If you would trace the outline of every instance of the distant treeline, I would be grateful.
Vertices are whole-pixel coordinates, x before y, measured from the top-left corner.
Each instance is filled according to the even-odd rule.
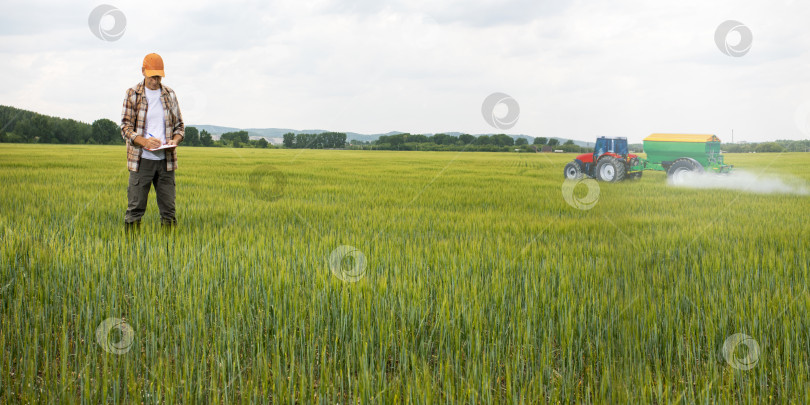
[[[283,145],[287,148],[304,148],[315,149],[338,148],[344,148],[346,145],[346,133],[330,132],[323,132],[325,133],[311,134],[298,133],[300,134],[287,133],[283,135]]]
[[[721,150],[728,153],[762,153],[775,152],[779,153],[784,152],[810,152],[810,140],[778,140],[774,142],[731,144],[726,143],[721,145]]]
[[[561,150],[565,152],[584,153],[591,152],[593,147],[580,147],[570,140],[560,145],[558,139],[539,137],[533,138],[531,143],[525,138],[514,138],[504,134],[475,136],[467,134],[456,136],[445,134],[425,135],[408,133],[380,136],[376,141],[361,141],[353,140],[347,143],[345,133],[325,132],[318,134],[284,134],[283,143],[285,148],[336,149],[410,150],[429,151],[482,151],[509,152],[513,151],[530,152],[545,150]],[[0,104],[0,142],[15,143],[90,144],[123,144],[119,124],[108,119],[99,119],[90,124],[74,120],[49,116]],[[274,148],[264,138],[250,140],[247,131],[225,132],[216,142],[206,130],[199,131],[194,127],[186,127],[184,146],[255,148]],[[722,150],[731,153],[810,152],[810,140],[778,140],[774,142],[722,144]],[[641,152],[642,144],[630,144],[629,149]]]
[[[486,135],[475,136],[468,134],[462,134],[457,136],[441,133],[433,135],[428,135],[405,133],[401,134],[380,136],[376,141],[367,142],[353,141],[348,147],[353,149],[402,150],[437,151],[476,151],[511,152],[516,150],[520,152],[532,152],[545,150],[561,150],[565,152],[577,152],[590,151],[591,148],[580,147],[570,140],[560,145],[558,139],[539,137],[533,138],[531,146],[526,138],[514,138],[506,134]]]
[[[111,145],[124,143],[119,125],[115,122],[108,119],[99,119],[90,124],[70,119],[49,116],[26,110],[0,105],[0,142],[11,143],[87,144],[104,144]],[[262,148],[273,147],[265,139],[249,140],[246,131],[241,131],[222,134],[220,140],[214,141],[210,133],[204,130],[200,132],[194,127],[186,127],[184,143],[187,146],[204,146],[253,147]]]
[[[123,144],[119,126],[113,121],[106,119],[100,119],[90,124],[74,120],[48,116],[29,111],[7,106],[0,106],[0,142],[27,143],[84,144]]]
[[[263,138],[256,140],[250,140],[247,131],[243,131],[228,132],[221,134],[219,140],[214,141],[210,133],[205,130],[198,132],[197,128],[193,127],[186,127],[185,134],[184,144],[192,146],[215,147],[256,148],[274,148]]]

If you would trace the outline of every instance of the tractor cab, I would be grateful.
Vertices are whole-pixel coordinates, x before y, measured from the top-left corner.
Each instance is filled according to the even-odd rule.
[[[623,137],[617,138],[612,138],[600,137],[597,138],[592,161],[595,162],[604,154],[609,152],[620,156],[625,157],[628,155],[628,146],[627,139]]]
[[[623,161],[627,161],[636,156],[628,152],[628,147],[627,138],[621,137],[614,138],[601,137],[597,138],[593,153],[589,153],[580,155],[575,158],[584,164],[594,165],[598,162],[600,158],[607,154]]]

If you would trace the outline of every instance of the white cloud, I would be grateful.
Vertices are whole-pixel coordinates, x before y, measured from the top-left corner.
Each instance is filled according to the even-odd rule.
[[[493,132],[480,115],[481,101],[492,92],[510,93],[521,105],[521,120],[508,132],[589,140],[598,135],[626,136],[636,142],[651,132],[711,132],[726,140],[733,128],[736,140],[795,139],[807,137],[796,124],[796,108],[810,100],[809,35],[804,19],[810,9],[804,2],[773,3],[728,1],[710,3],[691,1],[644,2],[639,0],[547,2],[529,0],[499,1],[344,1],[317,0],[266,2],[109,2],[127,15],[127,31],[119,41],[105,43],[91,34],[86,19],[96,3],[69,6],[58,2],[5,2],[0,19],[0,75],[6,79],[0,91],[0,103],[89,122],[102,117],[118,120],[125,89],[139,80],[141,59],[147,52],[160,52],[166,63],[166,83],[177,91],[187,123],[246,127],[314,128],[360,132],[408,131],[413,132],[462,131],[476,133]],[[714,43],[714,28],[727,19],[740,20],[752,30],[755,40],[749,54],[736,58],[723,55]]]

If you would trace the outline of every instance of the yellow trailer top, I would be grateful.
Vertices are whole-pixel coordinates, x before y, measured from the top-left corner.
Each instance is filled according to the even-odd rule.
[[[670,134],[656,133],[650,135],[643,140],[646,141],[669,142],[694,142],[698,143],[709,142],[720,142],[720,139],[716,136],[712,134]]]

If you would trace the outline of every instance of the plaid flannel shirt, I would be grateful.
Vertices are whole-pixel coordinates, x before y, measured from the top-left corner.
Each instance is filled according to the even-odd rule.
[[[123,105],[121,125],[121,133],[127,145],[127,166],[129,171],[138,172],[142,149],[133,142],[136,136],[143,136],[147,112],[148,103],[145,96],[145,86],[143,81],[128,89]],[[179,134],[182,140],[184,136],[184,124],[175,92],[167,86],[161,84],[161,100],[164,112],[165,130],[168,139],[172,139]],[[167,171],[172,171],[178,169],[176,148],[164,150],[166,158]]]

